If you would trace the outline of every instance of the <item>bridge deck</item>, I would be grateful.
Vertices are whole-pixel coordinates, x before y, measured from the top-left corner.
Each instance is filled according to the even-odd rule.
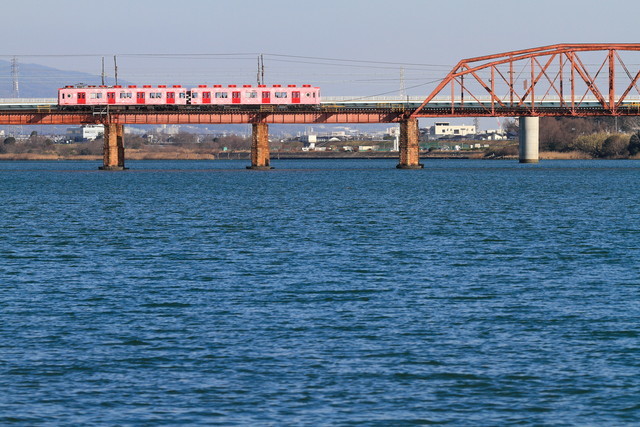
[[[0,99],[0,125],[90,124],[108,122],[122,124],[237,124],[262,122],[276,124],[351,123],[396,123],[406,119],[422,105],[423,97],[324,97],[321,106],[286,108],[270,105],[250,108],[232,107],[217,110],[190,106],[159,110],[134,109],[126,110],[103,107],[89,107],[83,110],[60,110],[56,98],[20,99]],[[461,99],[433,98],[420,112],[420,117],[486,117],[501,116],[506,117],[529,116],[621,116],[640,115],[640,97],[628,97],[613,111],[605,107],[595,98],[576,99],[572,106],[558,97],[547,97],[535,100],[533,104],[524,102],[520,105],[501,105],[490,98]]]

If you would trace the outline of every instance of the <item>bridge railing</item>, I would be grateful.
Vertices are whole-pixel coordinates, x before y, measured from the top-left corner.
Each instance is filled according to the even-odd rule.
[[[348,103],[376,104],[385,103],[407,103],[411,104],[424,102],[424,98],[419,96],[400,97],[378,96],[365,97],[345,96],[336,96],[326,97],[321,98],[323,103],[337,103],[335,104]],[[458,95],[453,97],[449,96],[436,97],[430,100],[429,104],[449,104],[453,103],[458,104],[464,103],[469,105],[476,104],[481,104],[490,105],[492,102],[492,98],[488,96],[484,97],[465,97],[464,99]],[[537,105],[543,105],[546,103],[571,103],[571,99],[566,96],[562,97],[549,95],[542,97],[536,97],[533,102]],[[581,97],[575,96],[574,103],[598,103],[599,101],[595,96]],[[624,101],[624,104],[635,104],[640,103],[640,96],[627,96]],[[508,100],[500,98],[503,102],[508,103]],[[530,100],[524,104],[532,104]],[[616,100],[620,100],[619,96]]]
[[[57,98],[0,98],[0,104],[24,105],[45,104],[57,104]]]

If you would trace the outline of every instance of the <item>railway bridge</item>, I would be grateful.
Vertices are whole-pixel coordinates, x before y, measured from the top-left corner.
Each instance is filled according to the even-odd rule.
[[[560,44],[461,60],[427,97],[384,98],[374,97],[324,97],[321,106],[291,109],[265,105],[255,108],[213,109],[125,110],[104,107],[82,110],[65,110],[58,108],[56,100],[7,100],[0,104],[0,125],[66,125],[101,124],[105,125],[103,170],[123,170],[125,161],[124,126],[131,124],[252,124],[251,169],[270,169],[268,133],[269,124],[399,123],[400,127],[400,148],[398,168],[415,169],[420,167],[418,118],[469,117],[518,117],[520,125],[519,161],[525,163],[538,162],[538,118],[548,116],[586,117],[593,116],[621,116],[640,115],[640,61],[630,62],[629,57],[640,52],[640,44]]]

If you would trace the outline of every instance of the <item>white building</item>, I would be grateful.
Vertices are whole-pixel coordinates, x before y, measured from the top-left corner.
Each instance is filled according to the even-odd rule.
[[[307,135],[303,135],[300,137],[300,141],[304,143],[310,144],[314,144],[318,142],[317,139],[317,135],[313,134],[309,134]]]
[[[485,131],[478,135],[482,140],[491,140],[495,141],[500,140],[506,140],[507,138],[507,134],[505,130],[501,129],[493,129]]]
[[[104,125],[83,125],[79,127],[67,128],[66,134],[68,139],[78,142],[85,141],[92,141],[96,139],[104,134]]]
[[[474,135],[476,132],[476,127],[474,126],[460,125],[462,126],[452,125],[448,122],[436,122],[429,130],[429,135],[435,138],[441,138],[447,136],[459,136]]]

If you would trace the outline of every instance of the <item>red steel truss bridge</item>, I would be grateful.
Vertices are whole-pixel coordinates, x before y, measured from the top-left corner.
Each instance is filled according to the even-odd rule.
[[[460,61],[426,98],[323,97],[322,105],[293,110],[263,106],[258,109],[252,108],[221,110],[176,108],[171,110],[108,110],[104,108],[81,110],[60,110],[55,100],[0,100],[0,125],[105,124],[104,169],[119,170],[124,168],[123,126],[129,124],[235,124],[248,123],[253,125],[252,167],[269,168],[268,124],[353,123],[400,123],[400,167],[419,168],[419,132],[417,119],[423,117],[519,117],[526,131],[526,139],[521,135],[520,161],[537,161],[538,116],[568,116],[575,117],[640,115],[640,43],[627,44],[560,44],[478,57]]]

